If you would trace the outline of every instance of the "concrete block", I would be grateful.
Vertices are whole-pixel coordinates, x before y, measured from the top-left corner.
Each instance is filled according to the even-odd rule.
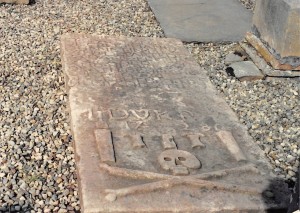
[[[240,80],[241,81],[246,81],[259,80],[264,78],[264,76],[260,71],[255,65],[252,61],[243,61],[241,62],[236,62],[230,65],[230,66],[233,70],[234,76]]]
[[[281,64],[289,64],[295,67],[300,65],[300,0],[257,0],[253,20],[253,30],[254,34],[262,40],[265,44],[271,53],[279,60]]]

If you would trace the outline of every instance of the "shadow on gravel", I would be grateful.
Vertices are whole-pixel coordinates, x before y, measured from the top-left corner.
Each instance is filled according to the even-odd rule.
[[[235,77],[234,71],[233,68],[229,67],[226,68],[226,73],[230,76]]]
[[[265,212],[270,213],[293,213],[300,209],[300,193],[299,189],[300,179],[299,175],[300,167],[296,175],[297,179],[296,183],[292,181],[284,181],[283,179],[279,179],[279,178],[273,180],[268,187],[263,193],[263,198],[266,205],[269,209]],[[276,205],[279,207],[274,208],[274,205]]]
[[[297,176],[297,180],[295,184],[292,182],[290,183],[295,185],[293,187],[291,184],[291,188],[293,188],[292,195],[289,203],[289,207],[287,212],[290,213],[292,213],[298,210],[300,210],[300,193],[299,189],[300,183],[300,179],[299,175],[300,167],[298,170]]]
[[[287,213],[291,192],[291,190],[292,186],[282,179],[276,178],[271,181],[271,182],[268,187],[263,193],[263,200],[268,210],[265,212],[270,213]]]

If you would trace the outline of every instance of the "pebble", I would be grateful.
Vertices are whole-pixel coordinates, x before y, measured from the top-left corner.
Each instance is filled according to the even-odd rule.
[[[15,211],[19,212],[21,209],[21,207],[19,206],[15,206]]]
[[[272,192],[268,191],[266,191],[265,194],[265,196],[269,198],[273,198],[274,196],[274,194]]]

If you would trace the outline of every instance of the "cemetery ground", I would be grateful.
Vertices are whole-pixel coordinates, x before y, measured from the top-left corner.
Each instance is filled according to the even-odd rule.
[[[96,34],[153,37],[165,37],[146,1],[142,0],[58,1],[37,1],[33,5],[0,5],[0,12],[0,126],[0,211],[7,212],[73,212],[80,211],[72,137],[70,131],[66,92],[60,57],[60,38],[62,34],[70,32],[92,33]],[[292,186],[299,164],[300,147],[299,143],[300,133],[300,115],[299,104],[300,83],[299,78],[289,79],[267,79],[249,82],[241,82],[226,73],[225,57],[228,53],[241,51],[237,43],[217,44],[213,43],[199,44],[184,44],[203,68],[207,70],[211,81],[215,86],[238,116],[241,122],[247,126],[249,133],[265,153],[272,164],[277,177],[284,179]],[[253,9],[253,1],[243,2],[248,9]]]

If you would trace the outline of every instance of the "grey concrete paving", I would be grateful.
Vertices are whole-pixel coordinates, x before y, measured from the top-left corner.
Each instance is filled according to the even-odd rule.
[[[242,39],[246,31],[250,30],[252,16],[251,12],[244,8],[238,0],[162,0],[147,0],[151,8],[164,31],[165,35],[168,37],[177,38],[189,42],[195,41],[200,42],[211,42],[234,41],[238,41]]]

